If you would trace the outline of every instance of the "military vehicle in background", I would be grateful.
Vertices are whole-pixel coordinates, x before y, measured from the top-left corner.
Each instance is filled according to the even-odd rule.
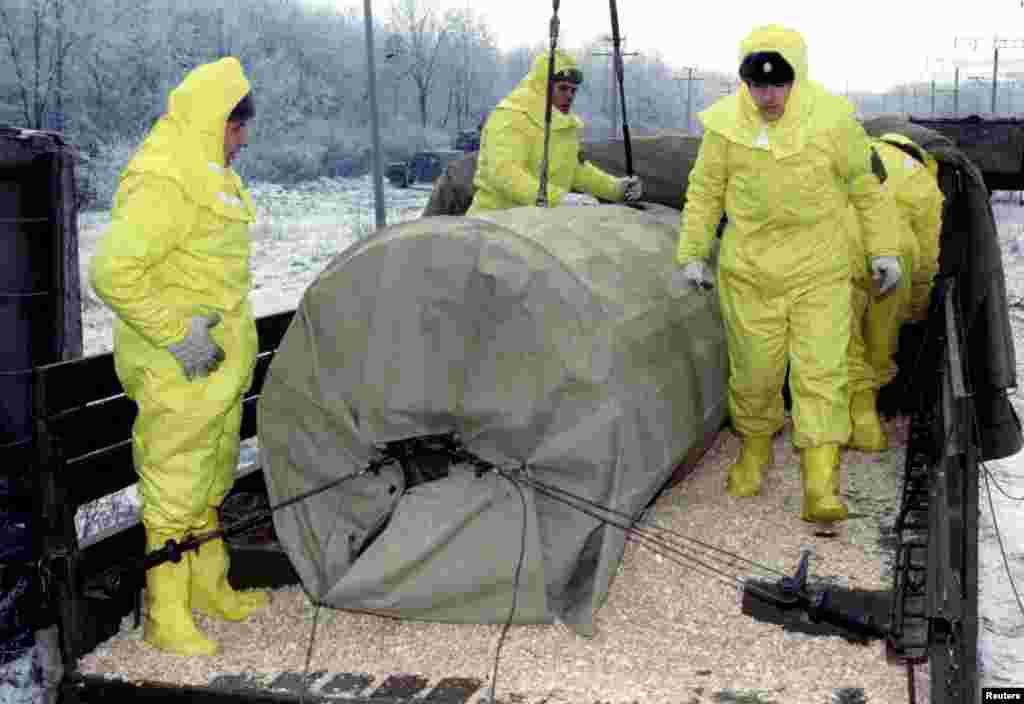
[[[394,187],[406,188],[416,183],[433,183],[445,170],[449,163],[463,157],[465,153],[461,151],[451,150],[418,151],[412,158],[406,161],[392,162],[388,167],[386,173],[387,178]]]

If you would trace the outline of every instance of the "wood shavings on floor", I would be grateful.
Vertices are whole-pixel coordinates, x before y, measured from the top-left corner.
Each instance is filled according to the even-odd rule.
[[[801,636],[742,614],[737,586],[667,558],[631,540],[605,606],[596,614],[597,635],[587,641],[563,625],[511,627],[501,652],[497,684],[498,698],[503,701],[610,704],[738,701],[820,704],[833,701],[837,689],[853,693],[850,700],[901,704],[909,699],[906,666],[886,660],[883,643],[856,644],[838,637]],[[898,479],[902,472],[908,424],[903,419],[885,423],[893,448],[878,454],[844,450],[842,488],[851,508],[851,520],[839,525],[833,537],[822,537],[799,517],[799,464],[789,423],[776,440],[774,461],[759,497],[734,498],[724,490],[728,466],[739,454],[739,438],[723,429],[692,474],[662,495],[647,516],[660,527],[731,552],[782,573],[793,573],[802,546],[813,546],[812,575],[837,578],[855,590],[891,589],[891,578],[884,573],[881,536],[886,514],[898,507]],[[160,653],[141,640],[141,631],[126,628],[80,661],[80,671],[139,682],[149,681],[204,686],[225,673],[247,673],[254,681],[269,683],[282,674],[304,672],[315,609],[299,587],[275,590],[271,607],[241,624],[197,618],[200,628],[223,644],[223,654],[207,658],[184,658]],[[378,684],[394,673],[409,673],[434,681],[450,677],[477,679],[483,684],[471,702],[481,701],[492,671],[501,626],[445,624],[405,621],[323,608],[320,613],[309,671],[323,673],[364,673]],[[744,573],[743,562],[731,570]]]

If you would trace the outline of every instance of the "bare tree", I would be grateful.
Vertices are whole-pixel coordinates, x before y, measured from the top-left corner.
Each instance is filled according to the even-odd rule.
[[[439,63],[439,57],[448,37],[448,29],[438,18],[436,8],[428,0],[412,0],[394,0],[391,9],[391,30],[398,56],[402,57],[410,77],[416,86],[421,126],[427,127],[429,123],[429,99]]]
[[[16,79],[22,115],[26,126],[37,129],[51,128],[64,129],[65,69],[71,49],[82,38],[74,28],[73,18],[65,11],[72,5],[64,0],[29,0],[18,4],[0,5],[0,35],[5,41]],[[19,27],[24,29],[22,33],[16,31]]]
[[[366,148],[364,129],[369,120],[363,16],[357,7],[339,11],[334,4],[292,0],[0,0],[0,121],[28,127],[62,129],[100,169],[118,162],[125,145],[135,144],[165,109],[168,94],[194,66],[229,53],[240,59],[254,87],[258,103],[257,137],[246,164],[265,179],[313,175],[319,164],[354,157]],[[483,17],[470,2],[460,11],[443,14],[436,0],[391,0],[390,13],[381,18],[378,66],[385,124],[396,127],[384,148],[400,153],[429,130],[433,141],[452,136],[437,132],[473,127],[527,74],[533,57],[546,48],[541,23],[536,44],[499,52]],[[631,125],[655,128],[681,125],[682,104],[672,70],[657,61],[636,60],[626,64]],[[606,57],[590,56],[600,46],[593,41],[577,53],[587,77],[575,104],[588,123],[604,126],[610,91]],[[704,72],[694,97],[696,105],[706,104],[720,96],[719,84]],[[407,129],[409,122],[425,131]]]
[[[483,105],[491,101],[493,97],[486,81],[493,67],[497,62],[497,49],[486,25],[470,8],[448,12],[445,19],[450,39],[449,49],[446,53],[447,65],[445,72],[448,78],[448,97],[445,117],[440,123],[446,127],[450,118],[454,117],[457,129],[462,130],[464,126],[476,126],[485,109]]]

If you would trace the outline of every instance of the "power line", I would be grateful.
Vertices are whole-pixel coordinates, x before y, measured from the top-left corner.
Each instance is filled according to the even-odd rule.
[[[992,38],[992,47],[993,53],[991,83],[991,93],[990,112],[995,115],[997,106],[999,59],[999,49],[1024,49],[1024,38],[1001,38],[997,36]],[[955,36],[953,42],[954,49],[961,45],[968,45],[971,51],[977,51],[981,43],[986,40],[977,37],[963,36]],[[1024,0],[1022,0],[1022,6],[1024,6]]]
[[[685,122],[687,135],[692,133],[692,82],[695,80],[705,80],[701,77],[694,78],[694,73],[698,68],[691,66],[686,66],[682,68],[687,71],[687,76],[685,77],[679,75],[673,76],[673,80],[680,82],[685,80],[687,82],[686,103],[686,120]]]
[[[612,119],[612,140],[617,137],[619,128],[618,123],[617,85],[615,61],[615,51],[608,52],[593,52],[592,56],[606,56],[610,57],[611,76],[610,81],[610,103]],[[640,52],[631,52],[619,51],[620,57],[633,56],[639,56]],[[611,43],[614,40],[609,36],[603,36],[600,40]],[[620,46],[624,48],[626,41],[626,36],[620,37]]]

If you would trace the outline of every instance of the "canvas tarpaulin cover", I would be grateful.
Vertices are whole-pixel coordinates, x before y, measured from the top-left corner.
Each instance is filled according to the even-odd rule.
[[[978,169],[987,174],[1019,175],[1024,167],[1024,121],[1017,119],[986,118],[976,115],[962,118],[939,118],[913,117],[913,123],[924,126],[949,138]]]
[[[651,136],[635,137],[630,140],[634,174],[640,177],[644,184],[644,200],[680,210],[683,206],[689,173],[696,159],[701,139],[678,132],[666,131]],[[436,182],[423,215],[464,215],[471,204],[475,190],[473,186],[477,156],[474,152],[450,164]],[[622,140],[586,142],[581,144],[581,158],[588,160],[606,172],[619,177],[626,176],[625,146]]]
[[[689,451],[707,441],[725,420],[727,359],[716,293],[691,290],[679,280],[674,263],[678,211],[654,206],[646,212],[610,205],[512,209],[478,217],[430,217],[386,228],[337,255],[305,293],[269,369],[259,405],[260,452],[271,502],[275,504],[364,469],[381,443],[454,431],[474,455],[503,467],[528,466],[529,476],[630,516],[639,516]],[[625,533],[579,510],[491,473],[477,474],[470,465],[454,465],[442,477],[410,486],[399,467],[386,466],[274,513],[275,528],[308,594],[326,605],[406,618],[451,622],[500,623],[509,617],[517,566],[522,548],[514,623],[549,623],[559,619],[586,635],[593,633],[593,616],[606,597],[623,552]]]

